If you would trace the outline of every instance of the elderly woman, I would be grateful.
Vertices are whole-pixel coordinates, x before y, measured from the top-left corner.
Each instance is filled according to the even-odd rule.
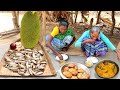
[[[46,46],[50,48],[62,61],[63,57],[62,56],[59,52],[59,51],[65,49],[63,50],[67,50],[70,46],[71,44],[72,46],[72,44],[75,40],[75,36],[74,32],[70,29],[68,29],[68,22],[67,21],[62,19],[59,24],[59,26],[54,27],[53,31],[48,35],[46,37]]]
[[[115,47],[110,41],[100,30],[99,26],[95,26],[90,29],[92,30],[85,31],[82,35],[75,43],[75,47],[81,47],[82,50],[86,52],[86,56],[90,57],[88,56],[95,56],[93,55],[98,56],[102,56],[106,55],[106,54],[108,51],[108,47],[113,51],[117,53],[118,58],[120,61],[120,51],[115,48]]]

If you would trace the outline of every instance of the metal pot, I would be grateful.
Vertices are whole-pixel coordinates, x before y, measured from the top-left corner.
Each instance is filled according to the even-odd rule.
[[[114,61],[108,60],[102,60],[104,61],[100,61],[95,67],[95,71],[97,75],[101,78],[108,79],[115,77],[118,73],[119,71],[119,67]],[[116,66],[117,70],[117,71],[114,76],[110,77],[105,77],[98,74],[96,70],[98,66],[102,63],[105,63],[108,62],[112,63]]]

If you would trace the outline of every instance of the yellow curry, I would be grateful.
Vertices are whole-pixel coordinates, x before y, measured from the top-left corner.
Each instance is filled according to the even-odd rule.
[[[106,78],[110,78],[114,76],[117,72],[117,68],[115,64],[111,62],[105,61],[101,63],[96,67],[96,73],[100,76]]]

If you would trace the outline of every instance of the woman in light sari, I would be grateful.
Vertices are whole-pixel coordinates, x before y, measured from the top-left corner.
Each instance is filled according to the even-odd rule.
[[[46,36],[46,46],[50,48],[61,60],[63,59],[62,55],[58,52],[61,50],[68,50],[68,48],[72,45],[75,40],[75,35],[73,31],[71,30],[73,29],[69,29],[68,26],[68,22],[65,20],[61,20],[59,24],[59,26],[54,27],[54,28],[50,34]]]
[[[107,51],[108,53],[108,48],[109,48],[117,54],[119,61],[120,59],[120,51],[116,49],[116,48],[112,43],[100,30],[99,26],[95,26],[90,29],[92,30],[89,30],[85,31],[82,35],[75,43],[75,47],[81,47],[82,50],[85,51],[87,57],[92,56],[102,56],[106,55]]]

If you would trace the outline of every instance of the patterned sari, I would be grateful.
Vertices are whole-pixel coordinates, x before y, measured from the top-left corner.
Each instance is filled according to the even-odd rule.
[[[69,29],[63,34],[60,33],[54,37],[51,43],[51,44],[56,50],[60,50],[65,47],[66,47],[72,42],[73,38],[74,34],[75,35],[73,31],[70,29]],[[48,34],[46,37],[46,40],[48,40],[49,36],[48,38]]]
[[[97,39],[95,43],[87,43],[83,45],[81,46],[83,47],[81,47],[83,51],[86,51],[86,56],[89,56],[87,57],[95,55],[96,56],[103,56],[108,52],[108,48],[106,44],[105,45],[105,41],[104,43],[101,39]],[[90,38],[84,38],[84,40],[83,41],[88,39]]]

